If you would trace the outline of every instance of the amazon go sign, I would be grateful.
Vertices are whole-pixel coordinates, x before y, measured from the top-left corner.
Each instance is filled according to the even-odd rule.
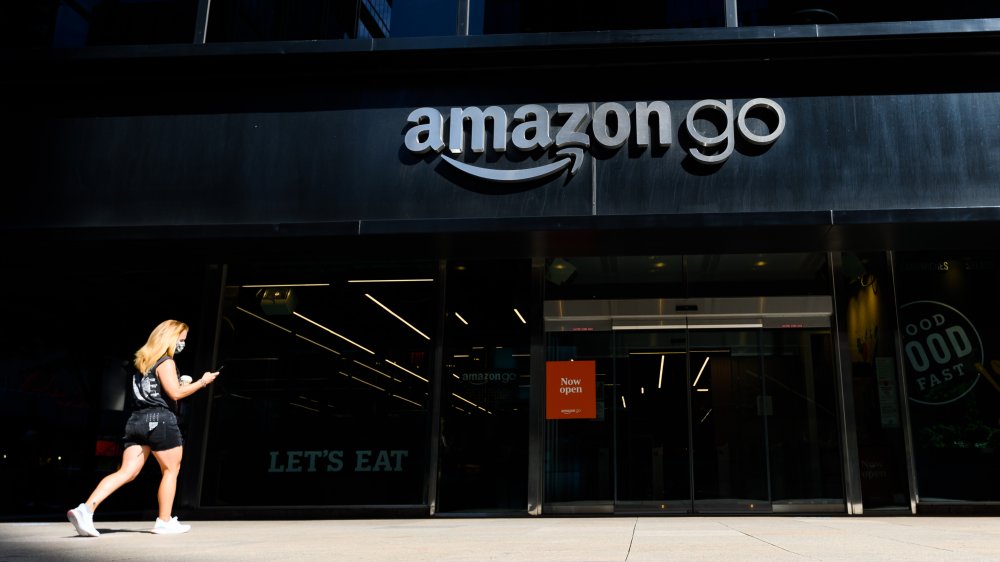
[[[908,387],[910,399],[919,403],[934,405],[945,404],[957,400],[972,390],[979,379],[984,353],[979,335],[974,325],[958,310],[944,303],[933,301],[915,301],[900,306],[900,316],[903,326],[904,352],[908,368]]]
[[[524,182],[559,174],[566,169],[571,176],[580,168],[584,154],[594,145],[613,150],[622,147],[631,137],[639,149],[651,146],[668,147],[673,143],[673,129],[670,105],[662,101],[636,102],[631,109],[620,103],[610,102],[599,105],[591,112],[590,104],[557,104],[554,114],[543,105],[531,104],[517,108],[511,117],[499,106],[451,108],[449,114],[447,143],[445,137],[445,117],[437,109],[426,107],[413,110],[408,116],[404,142],[406,149],[416,154],[441,153],[446,146],[452,157],[442,153],[442,160],[462,173],[495,182]],[[733,154],[737,136],[754,145],[770,145],[778,139],[785,127],[785,113],[777,102],[764,98],[756,98],[741,104],[737,110],[733,100],[702,100],[689,107],[684,121],[685,129],[695,145],[688,151],[694,159],[706,165],[720,165]],[[521,152],[555,149],[552,161],[518,169],[500,169],[473,165],[457,158],[465,150],[467,129],[470,136],[469,145],[473,153],[485,153],[488,138],[490,147],[495,153],[505,153],[510,147]]]

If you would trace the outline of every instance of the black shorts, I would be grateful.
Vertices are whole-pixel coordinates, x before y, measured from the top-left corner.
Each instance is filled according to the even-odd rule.
[[[149,408],[133,412],[127,422],[123,439],[123,444],[125,448],[135,445],[149,445],[152,451],[161,451],[171,449],[183,445],[183,439],[174,413],[167,408]]]

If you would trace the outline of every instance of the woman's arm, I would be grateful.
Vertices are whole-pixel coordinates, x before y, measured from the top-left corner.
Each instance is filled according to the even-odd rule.
[[[199,380],[183,386],[179,383],[176,366],[174,360],[166,360],[157,367],[156,374],[160,382],[161,388],[165,394],[175,401],[181,400],[208,386],[218,376],[218,372],[205,372]]]

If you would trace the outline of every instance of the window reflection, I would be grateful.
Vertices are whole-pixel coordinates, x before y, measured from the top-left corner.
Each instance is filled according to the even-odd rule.
[[[898,0],[872,3],[855,0],[738,0],[738,20],[740,26],[816,24],[836,24],[990,18],[1000,17],[1000,5],[986,0],[960,0],[944,3],[921,3]]]
[[[287,2],[274,0],[215,0],[209,4],[207,42],[324,40],[531,33],[704,28],[726,26],[726,3],[722,0],[643,0],[629,3],[628,8],[609,10],[605,3],[589,0],[302,0]],[[191,43],[195,40],[199,0],[24,0],[0,4],[0,25],[5,24],[0,45],[14,47],[45,47],[68,48],[104,45]],[[947,3],[882,2],[873,4],[850,0],[738,0],[735,4],[737,26],[774,26],[1000,18],[1000,4],[986,0],[959,0]]]
[[[198,0],[22,0],[15,2],[6,2],[0,9],[0,21],[5,22],[3,44],[12,46],[69,48],[93,46],[179,43],[189,43],[193,41]]]
[[[723,0],[701,1],[679,0],[644,0],[631,2],[621,8],[609,9],[607,3],[595,0],[471,0],[469,9],[470,17],[469,35],[512,33],[558,32],[716,27],[725,25]]]

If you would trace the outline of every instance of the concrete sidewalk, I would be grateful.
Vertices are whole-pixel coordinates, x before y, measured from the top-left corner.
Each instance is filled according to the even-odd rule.
[[[194,528],[185,535],[156,535],[149,533],[150,521],[101,521],[99,515],[96,524],[103,536],[95,538],[78,537],[70,523],[0,523],[0,560],[116,560],[365,561],[605,561],[624,562],[680,560],[737,562],[741,561],[1000,561],[1000,517],[957,517],[904,516],[884,517],[734,516],[592,517],[378,519],[374,520],[186,521]]]

